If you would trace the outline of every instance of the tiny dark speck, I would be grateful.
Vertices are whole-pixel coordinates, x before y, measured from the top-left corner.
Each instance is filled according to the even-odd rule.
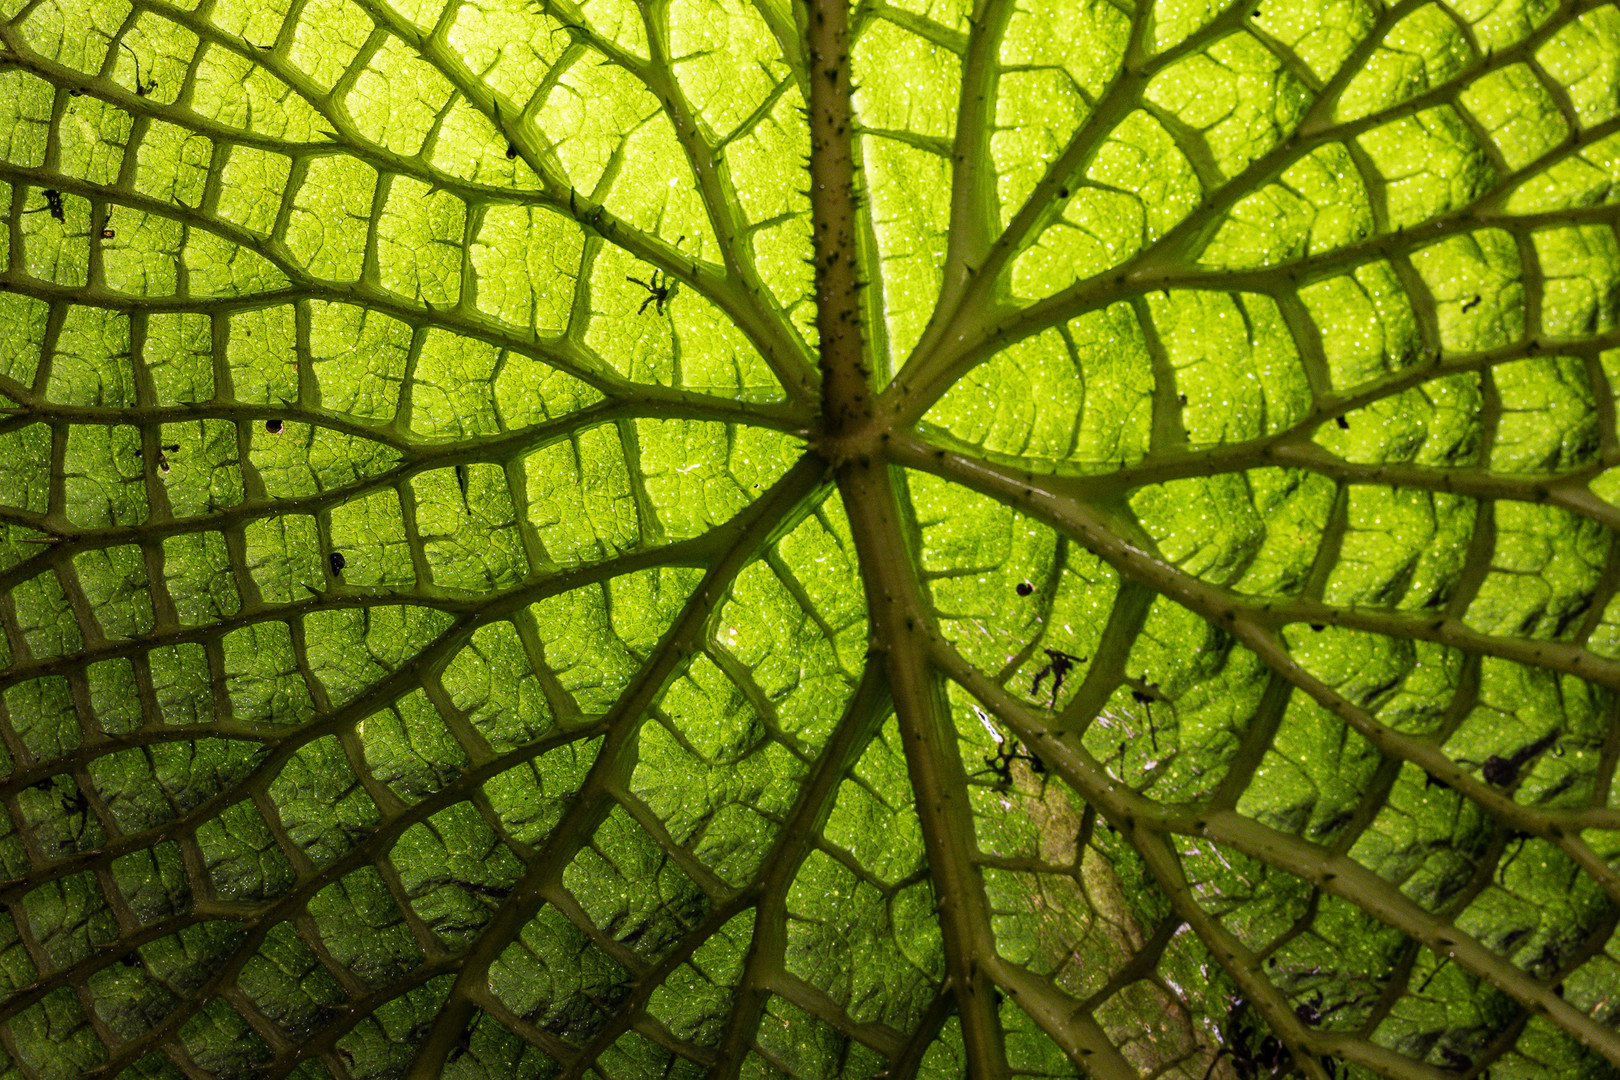
[[[346,557],[340,552],[333,551],[329,556],[329,563],[333,576],[340,576],[346,566]]]
[[[518,153],[518,150],[515,144],[509,143],[506,152],[506,156],[508,159],[512,159],[516,157]]]
[[[279,419],[270,419],[265,421],[265,430],[272,434],[280,434],[283,430],[283,421]]]
[[[1034,590],[1033,584],[1027,582],[1021,582],[1016,587],[1016,591],[1019,596],[1028,596],[1032,594]]]

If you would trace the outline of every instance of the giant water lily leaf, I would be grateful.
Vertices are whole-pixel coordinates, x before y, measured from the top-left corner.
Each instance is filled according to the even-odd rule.
[[[0,0],[0,927],[0,1078],[1087,1077],[1566,1078],[1620,1075],[1620,632],[1615,379],[1620,377],[1620,11],[1592,0],[1270,0],[1225,6],[1180,0],[450,0]]]

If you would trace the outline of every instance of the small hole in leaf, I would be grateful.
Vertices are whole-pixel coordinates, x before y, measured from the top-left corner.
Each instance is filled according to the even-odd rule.
[[[270,419],[265,421],[265,430],[272,434],[278,434],[282,433],[284,425],[282,420],[278,419]]]
[[[341,575],[346,566],[346,557],[340,552],[333,551],[329,556],[329,564],[333,575],[337,577]]]
[[[1028,596],[1032,594],[1034,590],[1033,584],[1027,582],[1021,582],[1016,587],[1016,591],[1019,596]]]
[[[1348,430],[1349,426],[1350,426],[1346,417],[1341,415],[1336,417],[1335,421],[1338,427],[1343,430]]]

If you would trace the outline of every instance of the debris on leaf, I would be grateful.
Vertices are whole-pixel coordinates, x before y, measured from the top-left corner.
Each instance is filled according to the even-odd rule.
[[[1508,757],[1490,755],[1482,765],[1482,774],[1488,783],[1500,787],[1507,787],[1514,782],[1525,764],[1542,753],[1556,741],[1559,733],[1555,730],[1541,738],[1521,748]]]
[[[1084,658],[1046,647],[1043,651],[1049,659],[1049,663],[1037,672],[1032,685],[1031,695],[1039,694],[1039,688],[1046,675],[1051,674],[1053,678],[1051,694],[1054,703],[1066,677],[1075,664],[1084,662]]]

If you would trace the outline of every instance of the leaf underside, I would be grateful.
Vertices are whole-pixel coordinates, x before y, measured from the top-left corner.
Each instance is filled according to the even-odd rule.
[[[853,155],[860,393],[819,389],[806,9],[780,0],[208,0],[0,0],[0,486],[0,1080],[130,1077],[1169,1077],[1613,1077],[1620,1074],[1620,552],[1614,380],[1620,377],[1620,10],[1588,0],[1266,0],[1221,8],[1192,0],[864,0],[850,10]],[[862,444],[824,440],[871,391]]]

